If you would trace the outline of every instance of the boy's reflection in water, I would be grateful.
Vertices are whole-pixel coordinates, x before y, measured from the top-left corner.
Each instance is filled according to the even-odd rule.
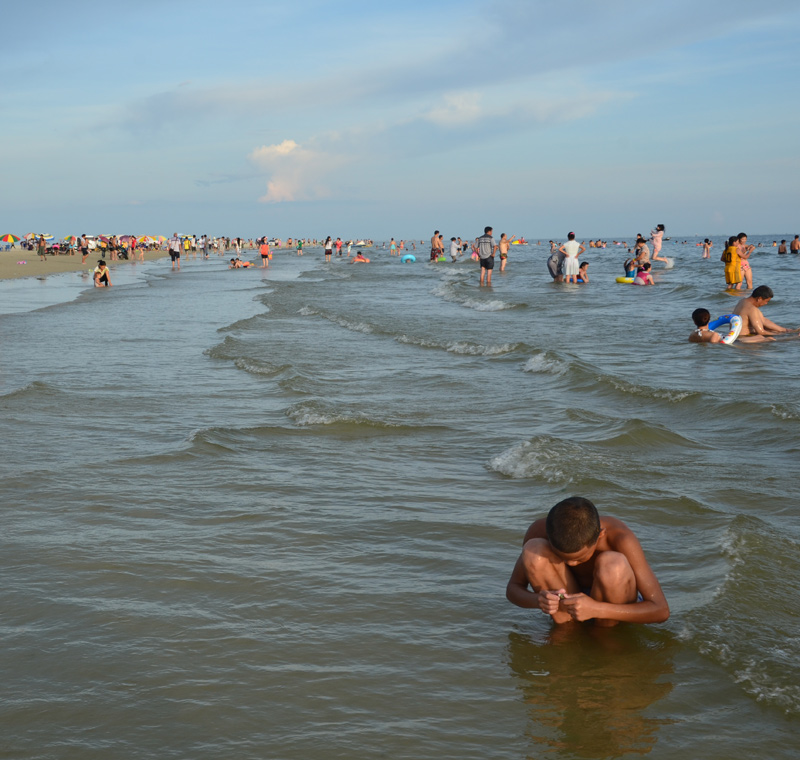
[[[673,673],[672,644],[663,634],[631,627],[608,629],[570,624],[556,627],[539,637],[513,632],[509,634],[509,664],[531,709],[531,727],[529,733],[535,746],[535,755],[566,751],[571,755],[588,758],[614,757],[629,753],[647,754],[655,744],[659,727],[672,722],[654,717],[648,707],[669,693],[673,685],[667,676]]]

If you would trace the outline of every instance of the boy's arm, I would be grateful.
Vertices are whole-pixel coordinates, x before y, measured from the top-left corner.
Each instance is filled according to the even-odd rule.
[[[523,555],[521,554],[514,567],[506,589],[506,598],[518,607],[540,609],[547,614],[553,615],[558,612],[560,600],[559,593],[545,590],[538,592],[529,590],[528,576],[525,570]],[[565,593],[566,589],[560,589],[561,594]]]
[[[506,596],[509,601],[517,606],[525,608],[539,608],[539,594],[529,590],[529,586],[522,555],[517,560],[506,588]]]

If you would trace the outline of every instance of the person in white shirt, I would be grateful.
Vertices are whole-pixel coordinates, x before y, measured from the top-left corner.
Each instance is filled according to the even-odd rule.
[[[450,254],[452,262],[454,262],[457,260],[460,249],[460,246],[457,241],[455,237],[451,237],[450,248]]]
[[[568,235],[568,241],[559,248],[559,252],[565,254],[564,265],[564,270],[565,282],[577,284],[577,278],[579,271],[578,256],[585,251],[585,246],[575,240],[575,233],[571,231]]]
[[[172,270],[180,269],[181,243],[180,239],[175,232],[168,242],[168,248],[172,262]]]

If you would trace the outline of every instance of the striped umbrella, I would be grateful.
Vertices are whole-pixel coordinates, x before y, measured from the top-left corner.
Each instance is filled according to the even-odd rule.
[[[123,242],[129,242],[137,239],[136,238],[136,237],[132,235],[124,235],[119,237],[119,240]]]
[[[71,245],[76,243],[77,241],[77,237],[75,236],[67,236],[62,240],[67,243]]]
[[[55,237],[51,234],[29,233],[24,236],[25,241],[26,240],[39,239],[37,238],[42,237],[46,240],[51,240]]]
[[[21,238],[12,234],[8,233],[0,237],[0,242],[7,243],[14,243],[19,242]]]
[[[138,237],[137,242],[147,245],[151,244],[151,243],[155,242],[155,239],[150,236],[145,235],[145,236]]]

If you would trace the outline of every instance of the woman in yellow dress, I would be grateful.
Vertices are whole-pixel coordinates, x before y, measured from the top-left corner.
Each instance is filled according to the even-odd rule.
[[[741,263],[736,244],[736,238],[731,236],[728,240],[721,259],[725,264],[725,276],[728,289],[740,289],[742,281],[741,267]]]

